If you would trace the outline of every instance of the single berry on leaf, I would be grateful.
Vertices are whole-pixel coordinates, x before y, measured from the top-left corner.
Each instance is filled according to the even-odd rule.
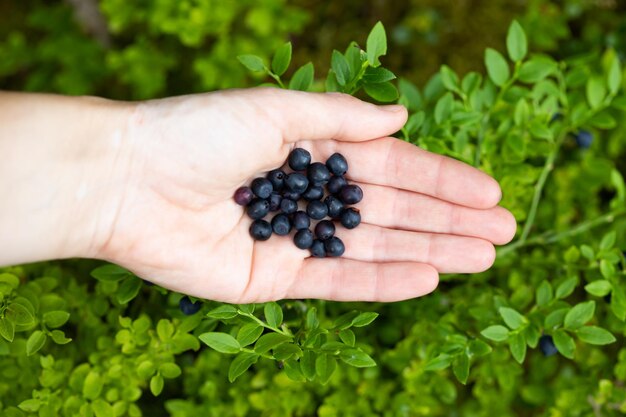
[[[352,229],[358,226],[361,221],[361,217],[360,212],[357,208],[350,207],[343,210],[340,217],[340,221],[343,226],[348,229]]]
[[[257,178],[252,181],[251,188],[256,196],[262,199],[267,199],[271,194],[273,190],[272,183],[268,179],[264,178]]]
[[[584,149],[588,149],[592,144],[594,138],[592,133],[586,130],[581,130],[575,135],[575,139],[577,144],[579,148]]]
[[[326,250],[324,246],[324,244],[321,240],[315,239],[317,240],[314,240],[310,248],[311,255],[318,258],[322,258],[326,256]]]
[[[235,191],[234,198],[235,202],[239,205],[243,206],[247,206],[252,200],[254,198],[254,194],[250,188],[244,186],[239,188]]]
[[[345,248],[344,244],[340,238],[334,236],[324,241],[324,245],[327,255],[333,257],[337,257],[341,256],[345,252]]]
[[[251,225],[249,229],[250,234],[254,240],[265,241],[269,239],[272,233],[272,226],[267,221],[260,219],[256,219]]]
[[[310,248],[313,243],[314,237],[313,232],[308,229],[302,229],[297,232],[294,236],[294,242],[295,246],[301,249],[306,249]]]
[[[300,173],[292,173],[287,176],[285,180],[285,184],[289,190],[301,194],[305,192],[309,185],[309,181],[306,176]]]
[[[338,219],[340,216],[344,208],[344,204],[335,196],[329,196],[325,198],[324,203],[326,204],[328,211],[328,216],[334,219]]]
[[[196,303],[192,302],[188,296],[183,296],[179,301],[179,308],[182,313],[186,315],[192,315],[198,312],[201,308],[202,306],[200,302]]]
[[[335,231],[335,226],[333,222],[329,220],[321,220],[315,227],[315,234],[318,239],[323,241],[328,239],[334,235]]]
[[[279,191],[283,189],[284,185],[284,181],[286,176],[285,172],[280,169],[276,169],[271,171],[267,174],[267,178],[272,184],[273,188],[275,191]]]
[[[317,184],[325,184],[329,181],[330,177],[330,172],[327,167],[323,164],[319,162],[316,162],[309,165],[307,169],[307,176],[310,182]]]
[[[318,200],[314,200],[309,202],[306,208],[306,211],[310,218],[316,220],[320,220],[327,216],[328,212],[327,205],[322,202]]]
[[[248,216],[254,220],[263,218],[267,215],[270,209],[270,204],[268,200],[259,199],[255,199],[248,205],[247,212]]]
[[[276,211],[280,209],[280,205],[282,200],[282,196],[277,192],[275,191],[269,196],[270,211]]]
[[[292,222],[293,226],[296,230],[307,229],[310,227],[310,219],[308,215],[303,211],[298,211],[294,213]]]
[[[308,201],[316,200],[320,200],[324,195],[324,190],[322,186],[317,186],[313,185],[310,183],[309,187],[307,189],[302,195],[303,198]]]
[[[292,226],[288,216],[283,213],[275,215],[271,222],[272,229],[275,234],[282,236],[289,234]]]
[[[295,171],[302,171],[307,168],[311,161],[311,154],[306,150],[302,148],[296,148],[291,151],[288,157],[288,166]]]
[[[342,155],[338,153],[335,153],[329,157],[326,163],[327,168],[335,175],[339,176],[343,175],[347,172],[348,168],[348,164],[346,158]]]
[[[361,201],[363,197],[363,193],[361,188],[357,185],[352,184],[342,187],[339,193],[339,199],[346,204],[355,204]]]
[[[553,339],[551,335],[542,335],[539,340],[539,346],[544,356],[551,356],[557,353],[558,351],[553,341]]]
[[[280,207],[282,212],[286,214],[291,214],[296,212],[298,208],[297,204],[295,201],[285,198],[283,198]]]
[[[347,180],[342,176],[335,176],[331,177],[327,185],[328,192],[332,194],[337,194],[344,186],[348,185]]]

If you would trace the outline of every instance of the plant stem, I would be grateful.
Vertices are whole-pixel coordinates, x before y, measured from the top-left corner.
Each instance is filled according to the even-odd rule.
[[[268,73],[278,84],[281,88],[285,89],[285,85],[284,84],[280,78],[280,77],[273,73],[274,72],[269,71]]]
[[[274,331],[275,332],[279,333],[288,337],[293,338],[293,336],[290,332],[283,330],[277,328],[269,325],[250,313],[242,312],[244,311],[239,310],[238,313],[240,315],[245,316],[250,318],[261,326]]]
[[[345,90],[348,94],[353,95],[358,91],[360,87],[357,87],[356,84],[361,79],[364,74],[365,71],[369,65],[369,61],[365,60],[362,64],[360,69],[356,76],[345,86]]]

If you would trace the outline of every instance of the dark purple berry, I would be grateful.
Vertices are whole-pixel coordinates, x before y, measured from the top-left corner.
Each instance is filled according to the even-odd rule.
[[[272,194],[273,188],[272,183],[268,179],[264,178],[257,178],[252,181],[251,188],[256,196],[262,199],[267,199]]]
[[[334,219],[338,219],[340,216],[344,208],[344,204],[335,196],[327,196],[324,201],[328,209],[328,216]]]
[[[297,232],[294,236],[294,242],[295,246],[301,249],[306,249],[310,248],[313,243],[314,237],[313,233],[308,229],[302,229]]]
[[[270,211],[276,211],[280,209],[280,205],[282,200],[282,196],[277,192],[272,192],[272,193],[269,198],[270,207]]]
[[[202,306],[200,302],[196,303],[192,302],[188,296],[183,296],[179,301],[179,308],[182,313],[186,315],[192,315],[198,312],[201,308]]]
[[[298,193],[285,189],[282,192],[282,196],[283,198],[287,198],[294,201],[299,201],[301,198],[301,193]]]
[[[306,150],[302,148],[296,148],[291,151],[288,157],[288,166],[295,171],[302,171],[307,168],[311,161],[311,154]]]
[[[312,245],[310,248],[311,255],[314,257],[320,258],[324,258],[326,255],[326,250],[324,246],[324,244],[321,240],[315,239],[317,240],[314,240]]]
[[[330,172],[327,167],[323,164],[319,162],[316,162],[309,165],[307,169],[307,176],[310,182],[317,184],[324,184],[328,182],[330,178]]]
[[[254,221],[251,225],[249,229],[250,234],[254,240],[265,241],[269,239],[272,233],[272,227],[268,222],[264,220],[259,219]]]
[[[340,217],[340,221],[343,226],[348,229],[352,229],[358,226],[361,221],[361,217],[360,212],[357,208],[350,207],[343,210]]]
[[[551,356],[557,353],[558,351],[556,348],[555,344],[554,344],[552,336],[548,335],[542,335],[539,340],[539,346],[544,356]]]
[[[342,176],[334,176],[332,177],[331,177],[327,185],[327,189],[329,193],[333,194],[337,194],[344,186],[348,185],[347,180]]]
[[[286,214],[291,214],[296,212],[298,208],[297,204],[295,201],[285,198],[283,198],[280,207],[282,212]]]
[[[363,193],[361,188],[356,185],[353,184],[342,187],[339,193],[339,197],[343,203],[348,204],[355,204],[361,201],[363,197]]]
[[[283,189],[286,176],[285,172],[280,169],[276,169],[271,171],[267,174],[267,178],[272,184],[273,188],[275,191],[279,191]]]
[[[289,234],[292,226],[288,216],[282,213],[275,215],[271,222],[272,229],[275,234],[282,236]]]
[[[338,176],[344,175],[348,169],[348,164],[346,158],[342,155],[338,153],[335,153],[329,157],[326,163],[326,165],[329,171]]]
[[[588,149],[591,145],[593,141],[594,138],[592,133],[586,130],[581,130],[575,135],[575,139],[577,144],[579,148],[584,149]]]
[[[327,216],[328,212],[328,208],[325,204],[318,200],[314,200],[309,202],[307,206],[306,211],[310,218],[316,220],[320,220]]]
[[[308,201],[315,200],[320,200],[324,195],[324,190],[322,186],[318,186],[312,185],[310,184],[307,190],[302,195],[303,198]]]
[[[315,228],[315,234],[318,239],[323,241],[328,239],[334,235],[335,231],[335,226],[333,222],[329,220],[323,220],[318,222]]]
[[[267,215],[270,209],[270,204],[268,200],[258,199],[258,198],[253,200],[248,206],[247,213],[249,217],[255,220],[263,218]]]
[[[310,227],[310,219],[308,215],[303,211],[297,211],[293,216],[293,226],[296,230],[307,229]]]
[[[291,173],[286,177],[285,181],[285,185],[292,191],[301,194],[305,192],[309,184],[309,181],[306,176],[300,173]]]
[[[338,257],[342,255],[345,251],[345,247],[343,242],[337,237],[334,236],[323,242],[327,255],[333,257]]]
[[[254,197],[252,190],[248,187],[243,186],[237,189],[234,195],[234,199],[237,204],[242,206],[246,206],[251,202]]]

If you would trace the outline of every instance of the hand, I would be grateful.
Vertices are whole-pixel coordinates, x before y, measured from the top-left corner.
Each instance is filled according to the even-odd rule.
[[[107,220],[95,256],[115,262],[164,287],[199,297],[236,303],[259,302],[287,298],[319,298],[335,300],[363,300],[394,301],[423,295],[436,288],[439,272],[479,272],[491,267],[495,254],[493,244],[504,244],[513,237],[516,225],[509,211],[496,206],[502,194],[495,180],[465,164],[427,152],[399,139],[384,137],[400,129],[406,121],[406,111],[402,106],[378,107],[345,95],[301,93],[268,88],[227,91],[149,101],[135,106],[115,157],[121,178],[106,205],[101,207],[99,217]],[[346,244],[343,258],[311,258],[308,252],[295,247],[291,238],[274,236],[266,242],[253,242],[248,232],[251,221],[233,200],[234,189],[283,164],[291,148],[304,147],[312,153],[314,161],[323,161],[335,151],[345,155],[349,164],[348,178],[362,187],[365,197],[359,205],[364,223],[350,231],[339,227],[337,234]]]

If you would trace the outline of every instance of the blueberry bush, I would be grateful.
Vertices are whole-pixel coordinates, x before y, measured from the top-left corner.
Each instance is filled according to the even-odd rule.
[[[322,71],[311,62],[292,66],[292,44],[281,41],[272,53],[249,54],[245,47],[228,62],[251,71],[253,79],[283,88],[311,91],[338,91],[381,102],[400,102],[409,108],[410,118],[398,136],[430,151],[448,155],[478,167],[497,178],[503,188],[503,205],[514,213],[520,225],[515,241],[499,249],[495,267],[483,274],[443,276],[439,289],[428,297],[392,304],[338,303],[309,300],[294,300],[254,305],[231,305],[187,297],[147,283],[120,267],[84,259],[8,267],[0,271],[0,416],[71,415],[104,417],[152,415],[189,416],[426,416],[467,415],[618,416],[626,412],[626,350],[623,346],[626,314],[626,199],[625,78],[620,55],[613,49],[592,48],[560,60],[530,50],[525,28],[513,20],[501,49],[488,47],[484,54],[484,71],[460,74],[446,65],[421,86],[383,67],[388,52],[384,25],[378,22],[368,35],[330,54],[330,69]],[[147,13],[119,13],[112,27],[121,30],[139,22],[192,46],[206,26],[183,25],[194,13],[181,6],[179,23]],[[128,3],[105,0],[101,8],[132,8]],[[138,96],[158,95],[159,89],[138,87]]]

